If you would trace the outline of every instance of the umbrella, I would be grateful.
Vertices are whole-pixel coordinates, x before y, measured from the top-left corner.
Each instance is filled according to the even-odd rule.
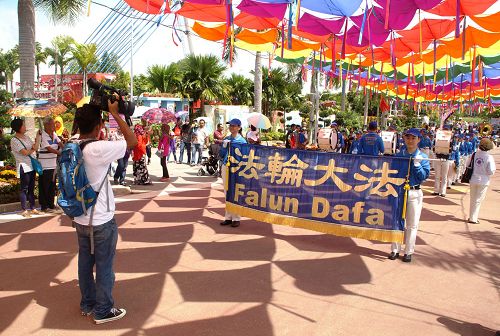
[[[260,113],[255,112],[251,113],[250,113],[247,119],[248,122],[255,127],[261,129],[268,129],[272,127],[270,120],[264,115]]]
[[[184,111],[179,111],[175,113],[176,118],[177,117],[180,117],[184,115],[189,114],[189,111],[186,111],[182,110]]]
[[[175,115],[171,112],[164,108],[153,108],[148,110],[142,115],[141,119],[146,120],[147,122],[152,124],[157,123],[168,123],[177,121]]]
[[[33,117],[33,118],[59,115],[65,112],[68,109],[63,104],[55,102],[50,102],[46,100],[32,100],[25,103],[19,105],[9,110],[9,114],[13,116],[24,117]]]
[[[91,96],[86,96],[84,97],[77,102],[76,105],[79,109],[81,107],[85,104],[88,104],[90,101]]]

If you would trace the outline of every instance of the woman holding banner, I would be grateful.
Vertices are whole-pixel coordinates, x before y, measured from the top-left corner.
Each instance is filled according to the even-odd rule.
[[[241,121],[235,118],[228,122],[229,126],[230,135],[226,137],[223,141],[222,147],[220,151],[220,155],[223,159],[222,170],[222,175],[225,195],[227,193],[228,173],[228,166],[227,168],[229,150],[230,144],[243,144],[247,142],[240,133],[241,127]],[[230,225],[233,227],[238,227],[240,224],[240,215],[229,212],[226,209],[225,214],[225,220],[219,224],[225,226]]]
[[[420,186],[428,177],[430,172],[430,163],[426,154],[421,152],[418,148],[419,139],[421,135],[418,129],[414,128],[407,130],[404,134],[404,140],[406,148],[395,155],[398,157],[403,157],[410,158],[409,182],[410,188],[407,195],[406,206],[405,233],[405,246],[403,260],[405,262],[411,262],[414,249],[423,202],[423,193]],[[388,258],[393,261],[398,258],[401,248],[401,243],[392,243],[391,248],[391,252]]]

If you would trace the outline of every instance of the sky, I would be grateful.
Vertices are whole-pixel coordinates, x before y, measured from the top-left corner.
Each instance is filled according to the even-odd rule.
[[[177,46],[173,43],[171,29],[160,25],[150,38],[133,57],[133,70],[134,74],[146,73],[148,67],[155,64],[169,64],[185,57],[188,52],[187,40]],[[75,26],[55,25],[46,17],[45,13],[39,10],[36,11],[36,40],[46,47],[50,46],[52,39],[58,35],[71,35],[78,43],[83,43],[109,12],[108,8],[92,3],[89,17],[85,12]],[[0,13],[2,13],[2,20],[0,20],[0,29],[1,33],[0,48],[6,51],[18,44],[17,0],[0,0]],[[250,71],[254,69],[255,55],[251,52],[239,50],[236,61],[226,74],[237,73],[253,79]],[[213,54],[221,58],[222,52],[222,44],[201,39],[193,35],[194,54]],[[96,1],[113,8],[118,0],[100,0]],[[46,65],[42,65],[40,70],[41,74],[52,74],[54,69],[49,69]],[[124,70],[130,72],[130,64],[124,64]],[[168,17],[164,23],[173,22],[173,17]],[[15,75],[15,82],[19,77],[19,70]],[[263,66],[268,62],[263,59]]]

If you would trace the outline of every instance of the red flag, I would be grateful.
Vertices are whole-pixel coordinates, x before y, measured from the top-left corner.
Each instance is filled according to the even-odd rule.
[[[390,108],[383,96],[381,96],[379,107],[381,112],[387,112],[391,109]]]

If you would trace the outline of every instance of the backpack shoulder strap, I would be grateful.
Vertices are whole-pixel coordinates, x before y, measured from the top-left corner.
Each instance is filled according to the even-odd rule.
[[[83,150],[88,144],[98,141],[97,139],[84,139],[86,140],[82,140],[79,145],[81,151],[83,152]]]

